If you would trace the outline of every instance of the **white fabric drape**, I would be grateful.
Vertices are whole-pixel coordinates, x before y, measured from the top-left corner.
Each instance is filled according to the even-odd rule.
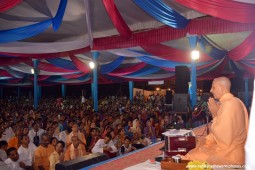
[[[89,46],[89,41],[88,39],[86,40],[82,40],[63,42],[44,43],[24,42],[17,42],[0,44],[0,50],[1,52],[12,53],[17,53],[36,54],[55,53],[80,49]]]

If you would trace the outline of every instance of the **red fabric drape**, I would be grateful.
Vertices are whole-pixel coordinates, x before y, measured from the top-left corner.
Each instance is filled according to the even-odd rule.
[[[78,78],[83,76],[87,74],[85,73],[82,73],[78,74],[74,74],[64,75],[61,77],[69,79],[72,78]]]
[[[22,62],[27,62],[31,60],[28,58],[14,58],[4,57],[0,57],[0,66],[9,66],[18,64]]]
[[[237,61],[242,59],[244,58],[255,49],[255,31],[253,31],[240,45],[228,52],[228,56],[229,56],[231,60]]]
[[[66,73],[74,72],[74,70],[70,70],[55,66],[51,64],[43,62],[39,62],[38,69],[40,70],[53,72]],[[34,67],[33,64],[34,63],[30,60],[29,62],[23,62],[32,67]]]
[[[132,66],[123,68],[116,69],[115,71],[108,73],[108,75],[117,76],[121,76],[125,75],[130,74],[139,70],[145,67],[146,65],[146,64],[142,62],[137,64],[136,64]]]
[[[160,57],[164,59],[173,61],[178,62],[184,62],[189,63],[191,62],[190,51],[188,50],[185,51],[177,49],[161,44],[154,44],[152,45],[142,45],[141,47],[147,52],[153,55]],[[203,53],[201,53],[200,61],[202,62],[211,60],[212,58],[207,55]]]
[[[182,5],[200,12],[206,14],[223,19],[235,22],[244,23],[255,23],[254,10],[255,12],[255,4],[250,4],[227,0],[174,0],[177,2]]]
[[[24,1],[22,0],[0,0],[0,12],[4,12],[14,7],[20,3]]]
[[[6,71],[4,70],[0,70],[0,77],[14,77]]]
[[[128,26],[125,22],[118,10],[114,2],[114,0],[103,0],[104,5],[113,23],[115,27],[118,31],[120,34],[121,35],[125,36],[129,36],[131,35],[131,31]]]
[[[41,75],[39,75],[38,77],[38,81],[42,81],[45,80],[51,76]],[[32,76],[31,75],[30,80],[34,80],[34,77]]]
[[[206,18],[202,19],[191,20],[191,21],[186,28],[182,29],[176,29],[166,26],[157,29],[149,30],[142,32],[133,33],[129,39],[121,36],[115,36],[100,38],[94,38],[93,50],[104,50],[111,49],[126,48],[144,45],[153,44],[181,38],[186,37],[187,33],[200,35],[213,34],[231,33],[238,32],[250,31],[255,29],[255,23],[249,24],[236,23],[215,18]]]
[[[72,61],[79,70],[85,73],[89,73],[91,70],[88,66],[81,61],[76,57],[72,55],[70,57]]]

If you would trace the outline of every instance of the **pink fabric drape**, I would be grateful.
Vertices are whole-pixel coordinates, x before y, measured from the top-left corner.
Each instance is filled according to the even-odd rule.
[[[250,4],[227,0],[174,0],[177,2],[182,5],[200,12],[206,14],[216,17],[235,22],[244,23],[255,23],[254,10],[255,12],[255,4]]]
[[[146,66],[146,64],[142,62],[143,63],[139,63],[129,67],[121,68],[115,70],[115,71],[108,73],[108,75],[117,76],[121,76],[125,75],[130,74],[139,70]]]
[[[114,2],[114,0],[103,0],[104,5],[113,23],[115,27],[122,36],[129,36],[131,35],[131,31],[128,26],[125,22],[118,10]]]
[[[184,51],[182,50],[177,49],[161,44],[155,44],[151,45],[142,45],[141,47],[147,52],[151,54],[162,58],[165,59],[177,62],[183,62],[190,63],[191,61],[190,55],[191,55],[189,50]],[[200,61],[203,62],[211,60],[212,58],[207,55],[203,53],[201,53],[201,57]]]
[[[191,20],[187,27],[183,29],[176,29],[166,26],[151,30],[143,32],[139,32],[131,34],[130,38],[128,39],[122,36],[115,36],[100,38],[95,38],[94,41],[93,50],[104,50],[120,48],[126,48],[144,45],[152,44],[156,44],[162,42],[168,41],[184,37],[186,37],[187,33],[200,35],[213,34],[231,33],[238,32],[250,31],[255,29],[255,23],[248,24],[236,23],[215,18],[206,18],[204,19]]]
[[[89,73],[91,70],[88,66],[78,59],[78,58],[73,55],[70,56],[70,57],[72,61],[78,69],[84,73]]]
[[[20,3],[24,1],[22,0],[0,0],[0,12],[4,12],[14,7]]]
[[[255,31],[253,31],[240,45],[228,52],[228,56],[229,56],[231,60],[238,61],[244,58],[255,49]]]

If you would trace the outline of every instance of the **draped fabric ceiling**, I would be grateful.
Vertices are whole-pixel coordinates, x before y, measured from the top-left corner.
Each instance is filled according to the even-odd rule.
[[[189,36],[198,36],[197,48],[200,52],[200,58],[197,64],[197,75],[199,80],[212,79],[219,75],[253,77],[255,73],[255,31],[255,19],[254,15],[255,7],[255,2],[251,0],[237,0],[233,1],[225,0],[131,0],[120,1],[108,0],[42,0],[38,1],[30,0],[6,0],[0,2],[0,85],[33,85],[33,77],[31,73],[34,58],[39,60],[39,85],[72,84],[90,83],[92,79],[92,73],[87,64],[93,60],[92,52],[97,50],[100,54],[98,59],[99,83],[109,83],[131,81],[161,80],[174,78],[175,66],[184,65],[190,67],[190,51]]]

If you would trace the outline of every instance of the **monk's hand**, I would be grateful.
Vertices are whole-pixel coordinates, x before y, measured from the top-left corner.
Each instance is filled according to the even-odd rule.
[[[208,100],[208,102],[207,102],[209,110],[212,115],[213,118],[217,116],[217,113],[219,109],[219,105],[214,99],[210,97]]]

